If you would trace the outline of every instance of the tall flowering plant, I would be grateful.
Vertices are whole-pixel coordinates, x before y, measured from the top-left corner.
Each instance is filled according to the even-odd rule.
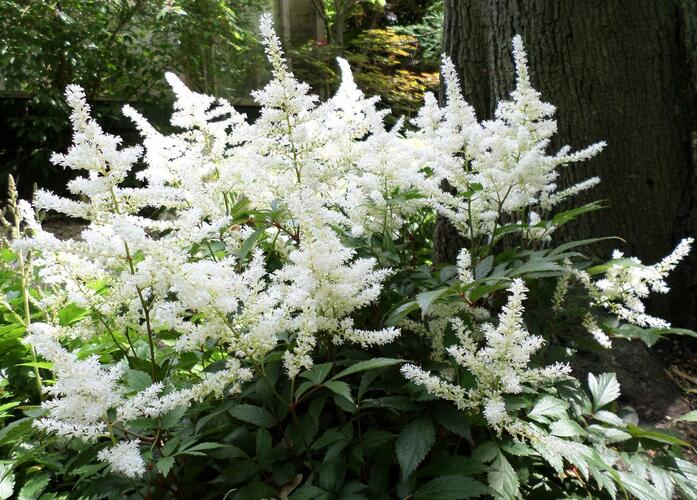
[[[616,252],[607,264],[594,263],[578,250],[593,241],[554,243],[550,235],[563,224],[599,207],[597,203],[562,211],[558,205],[600,181],[596,177],[562,190],[556,184],[560,169],[596,156],[605,144],[547,153],[556,127],[553,108],[531,86],[522,40],[512,40],[518,80],[509,100],[499,103],[493,120],[479,121],[463,98],[452,61],[443,58],[444,105],[428,94],[416,119],[386,129],[377,98],[366,98],[354,83],[347,63],[339,58],[343,79],[335,96],[322,103],[290,71],[269,16],[261,18],[261,32],[274,79],[254,95],[262,115],[251,123],[226,101],[192,92],[172,73],[166,76],[176,96],[171,135],[160,132],[130,105],[123,109],[143,136],[142,146],[125,147],[92,119],[82,88],[70,85],[66,91],[74,131],[73,146],[52,161],[79,173],[68,185],[69,199],[38,189],[31,204],[11,196],[5,224],[3,342],[22,351],[22,362],[3,368],[9,403],[1,407],[10,423],[0,431],[0,444],[7,452],[3,483],[21,491],[96,498],[127,495],[186,497],[195,494],[213,498],[448,498],[577,495],[670,498],[677,486],[687,497],[695,493],[696,468],[681,457],[681,437],[638,427],[630,412],[618,406],[619,385],[613,374],[588,375],[587,389],[574,377],[573,356],[579,349],[610,349],[616,336],[656,340],[677,330],[645,311],[642,301],[650,292],[667,293],[666,276],[687,253],[693,240],[687,238],[663,261],[650,266]],[[447,218],[467,242],[454,265],[434,266],[430,261],[431,231],[435,216]],[[43,229],[36,215],[44,210],[58,212],[88,223],[78,238],[63,240]],[[541,323],[525,324],[536,308],[554,312]],[[135,175],[139,187],[124,182]]]

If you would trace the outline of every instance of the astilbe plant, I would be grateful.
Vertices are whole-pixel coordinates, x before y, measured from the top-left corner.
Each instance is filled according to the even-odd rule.
[[[10,424],[0,430],[0,442],[10,458],[5,479],[25,492],[50,491],[58,497],[187,496],[246,498],[443,498],[590,495],[596,497],[670,498],[676,485],[688,496],[695,495],[696,468],[682,458],[680,437],[637,427],[630,411],[618,408],[619,385],[613,374],[589,375],[587,392],[574,377],[570,362],[577,350],[611,348],[613,336],[658,339],[669,333],[693,334],[648,315],[641,300],[651,292],[667,293],[665,277],[689,251],[691,238],[652,267],[618,253],[606,264],[595,265],[577,249],[591,240],[553,245],[550,235],[561,225],[599,207],[596,203],[560,212],[559,203],[599,182],[596,178],[560,190],[556,183],[560,169],[600,153],[603,142],[573,153],[566,147],[551,155],[546,152],[555,129],[554,110],[531,86],[522,40],[512,41],[517,78],[510,100],[499,102],[493,121],[479,121],[462,97],[453,62],[444,57],[445,102],[441,108],[431,94],[412,123],[386,128],[377,98],[366,98],[354,83],[348,64],[339,58],[343,79],[335,96],[321,104],[289,70],[269,16],[261,18],[261,31],[274,79],[254,95],[262,114],[252,124],[226,101],[193,93],[173,73],[166,76],[176,96],[172,125],[180,132],[164,135],[129,105],[124,108],[143,136],[143,147],[124,147],[93,120],[80,87],[67,88],[75,142],[67,153],[54,155],[53,162],[81,173],[67,185],[73,199],[38,190],[31,205],[13,195],[5,223],[10,234],[3,252],[5,290],[3,343],[25,351],[8,392]],[[434,217],[446,217],[468,242],[455,265],[433,266],[429,257]],[[42,229],[35,213],[46,209],[89,222],[78,238],[63,240]],[[556,313],[527,326],[538,308]],[[132,174],[141,186],[125,187]]]

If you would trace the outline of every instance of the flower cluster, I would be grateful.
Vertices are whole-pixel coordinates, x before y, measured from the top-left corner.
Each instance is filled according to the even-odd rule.
[[[493,121],[478,122],[472,107],[463,98],[455,67],[449,58],[443,59],[443,78],[445,86],[445,107],[439,108],[434,96],[427,95],[425,104],[413,122],[418,130],[409,134],[418,145],[423,164],[432,168],[436,178],[447,182],[455,194],[441,191],[432,193],[435,208],[444,216],[465,236],[472,239],[491,234],[504,222],[504,217],[529,225],[540,223],[540,215],[534,210],[547,211],[569,197],[594,186],[600,181],[597,177],[559,191],[556,182],[559,167],[589,159],[600,152],[606,144],[599,142],[572,154],[568,146],[551,156],[545,153],[552,137],[558,126],[553,118],[555,107],[542,101],[538,92],[532,88],[528,72],[526,55],[520,36],[513,39],[513,50],[516,72],[516,89],[512,92],[510,101],[499,101]],[[537,237],[547,236],[549,231],[543,230]]]
[[[405,377],[418,385],[424,386],[429,393],[453,402],[459,408],[465,410],[481,409],[489,424],[499,431],[514,420],[506,411],[503,395],[521,394],[525,388],[534,388],[570,375],[570,367],[565,364],[556,364],[541,368],[531,368],[529,364],[532,356],[544,344],[541,336],[529,334],[523,322],[523,303],[527,290],[522,280],[517,279],[511,284],[509,300],[498,316],[498,324],[484,323],[474,332],[466,328],[460,318],[452,318],[451,323],[459,342],[446,349],[457,365],[473,375],[476,382],[475,388],[466,389],[445,380],[412,364],[405,365],[402,370]],[[476,339],[479,335],[484,338],[484,345],[480,347]]]
[[[611,348],[611,341],[598,323],[593,311],[598,310],[608,311],[619,319],[638,326],[659,329],[671,328],[667,321],[648,314],[643,301],[651,292],[665,294],[670,290],[665,280],[668,274],[689,254],[694,238],[684,238],[672,252],[658,263],[651,265],[645,265],[636,257],[625,258],[622,252],[615,250],[609,263],[601,268],[604,272],[599,279],[594,279],[590,271],[573,268],[570,262],[566,261],[567,273],[558,280],[553,300],[553,307],[558,313],[563,307],[571,278],[577,279],[587,291],[590,301],[587,312],[583,318],[583,327],[604,347]]]

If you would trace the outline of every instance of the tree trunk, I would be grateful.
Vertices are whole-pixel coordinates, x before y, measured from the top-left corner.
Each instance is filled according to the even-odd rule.
[[[553,149],[567,143],[576,149],[603,139],[609,144],[603,153],[589,162],[562,171],[561,185],[567,185],[597,174],[603,181],[600,185],[574,200],[578,203],[605,199],[610,208],[584,217],[558,237],[578,239],[605,235],[620,236],[628,243],[614,242],[610,244],[651,263],[670,252],[681,237],[695,233],[694,194],[695,90],[691,62],[697,52],[697,8],[691,0],[556,0],[445,0],[444,51],[451,56],[459,71],[466,99],[473,105],[480,118],[491,118],[497,101],[507,96],[514,84],[511,40],[516,33],[522,36],[528,52],[532,83],[558,110],[559,129]],[[673,321],[676,326],[695,326],[695,258],[687,265],[682,264],[672,280],[672,294],[650,304],[652,311]],[[454,261],[459,240],[445,221],[437,222],[435,254],[436,261]],[[609,245],[594,248],[599,256],[608,257]]]

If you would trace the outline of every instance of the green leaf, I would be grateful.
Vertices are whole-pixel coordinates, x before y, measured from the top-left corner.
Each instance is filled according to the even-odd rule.
[[[360,372],[394,365],[406,362],[404,359],[382,358],[373,358],[373,359],[362,361],[354,364],[343,370],[333,377],[331,380],[337,380],[348,375]]]
[[[435,418],[446,430],[466,439],[472,444],[472,436],[468,420],[466,415],[450,405],[446,407],[441,407],[434,410],[433,415]]]
[[[660,432],[656,430],[647,430],[633,424],[627,424],[627,430],[633,437],[649,439],[661,443],[688,447],[691,445],[683,440],[670,434],[664,432]]]
[[[488,463],[493,461],[499,454],[499,450],[496,444],[492,441],[486,441],[474,449],[472,453],[472,459],[482,463]]]
[[[417,409],[418,407],[408,396],[400,395],[395,395],[391,396],[386,396],[379,398],[366,398],[361,401],[361,407],[366,408],[387,408],[402,411],[409,411]]]
[[[626,427],[625,421],[617,415],[609,411],[605,410],[601,410],[594,413],[593,416],[594,419],[602,422],[608,424],[618,427]]]
[[[21,366],[34,367],[42,369],[52,370],[53,368],[53,363],[49,362],[28,362],[24,363],[19,363],[14,366]]]
[[[416,310],[419,306],[416,301],[411,301],[401,305],[397,308],[392,311],[389,315],[385,321],[386,326],[394,326],[407,317],[409,313]]]
[[[378,448],[382,446],[390,441],[394,439],[394,435],[387,431],[375,428],[371,428],[366,431],[363,435],[361,439],[361,445],[366,448]]]
[[[263,408],[247,404],[240,404],[232,408],[230,412],[234,417],[244,422],[249,423],[264,428],[273,427],[276,423],[276,421],[272,414]]]
[[[473,274],[475,279],[480,280],[485,277],[490,273],[493,266],[494,260],[494,255],[489,255],[481,261],[476,266]]]
[[[271,450],[273,445],[273,440],[271,434],[267,430],[263,429],[259,429],[256,434],[256,456],[257,460],[261,463],[266,463],[267,456]]]
[[[625,441],[632,438],[631,434],[619,429],[612,427],[604,427],[596,424],[592,424],[585,429],[598,440],[608,443],[612,443]]]
[[[395,444],[398,461],[399,462],[403,478],[406,479],[410,476],[427,455],[435,441],[435,427],[433,421],[429,418],[420,418],[413,421],[406,426],[398,436]]]
[[[77,322],[83,319],[89,315],[89,309],[84,309],[74,304],[69,304],[61,309],[58,314],[59,324],[62,326],[68,326]]]
[[[660,467],[649,464],[648,469],[651,480],[654,486],[661,496],[661,498],[671,499],[674,498],[674,485],[669,472]]]
[[[600,238],[595,238],[573,241],[562,244],[549,251],[547,255],[551,256],[563,253],[568,250],[582,246],[588,245],[602,241],[607,240],[613,239],[617,239],[623,241],[621,238],[615,237],[598,237]]]
[[[347,383],[342,381],[331,380],[323,384],[323,385],[336,394],[344,398],[353,404],[353,399],[351,393],[351,388]]]
[[[204,455],[200,452],[213,449],[217,449],[223,447],[224,445],[219,443],[209,442],[201,442],[189,448],[186,448],[179,451],[178,454],[195,454]]]
[[[17,498],[17,500],[35,500],[39,498],[50,481],[50,475],[44,472],[32,475],[24,484],[21,489]]]
[[[676,484],[684,494],[686,498],[692,499],[697,498],[697,466],[685,460],[675,457],[673,458],[676,469],[669,473]]]
[[[12,422],[0,430],[0,445],[8,444],[20,439],[26,434],[30,433],[32,425],[34,419],[30,417],[26,417]]]
[[[518,498],[519,481],[514,469],[504,455],[499,451],[487,475],[489,486],[495,498],[499,499],[512,500]]]
[[[622,484],[628,492],[635,496],[639,500],[661,500],[662,498],[658,492],[648,481],[628,472],[622,471],[618,471]]]
[[[445,287],[439,289],[421,293],[416,296],[416,301],[422,312],[422,316],[425,316],[428,312],[432,304],[439,298],[451,289],[449,287]]]
[[[469,477],[461,475],[445,475],[432,480],[416,491],[413,496],[414,500],[453,500],[477,497],[488,493],[488,488],[483,484]]]
[[[583,436],[586,434],[582,427],[571,419],[565,417],[553,422],[550,426],[550,434],[560,437],[570,437]]]
[[[137,370],[129,369],[126,374],[126,380],[127,386],[129,390],[135,392],[139,392],[152,385],[151,375],[142,371]]]
[[[23,403],[19,401],[10,401],[10,402],[0,405],[0,413],[3,413]]]
[[[238,262],[244,262],[247,256],[253,248],[259,238],[264,232],[266,228],[264,227],[259,227],[247,238],[241,246],[238,252]]]
[[[162,474],[165,478],[169,473],[175,461],[175,456],[167,456],[161,458],[157,460],[156,464],[158,469]]]
[[[313,485],[305,484],[290,495],[289,500],[311,500],[330,499],[331,495],[328,491]]]
[[[565,224],[575,219],[579,216],[583,214],[603,209],[605,206],[600,202],[595,201],[580,207],[576,207],[559,213],[554,216],[552,220],[553,225],[557,226]]]
[[[15,483],[15,477],[12,471],[12,465],[0,463],[0,500],[8,499],[13,495]]]
[[[594,411],[603,407],[615,400],[620,396],[620,386],[614,373],[603,373],[596,378],[592,373],[589,373],[588,378],[588,385],[593,399],[594,407]]]
[[[697,422],[697,410],[694,410],[676,419],[678,421]]]
[[[556,419],[562,418],[566,415],[566,411],[569,406],[567,402],[552,396],[544,396],[538,400],[532,410],[529,412],[528,417],[534,420],[545,423],[549,421],[548,417]]]
[[[326,378],[329,374],[334,363],[329,362],[314,365],[312,369],[302,372],[299,376],[308,380],[312,382],[316,385],[321,384]]]

